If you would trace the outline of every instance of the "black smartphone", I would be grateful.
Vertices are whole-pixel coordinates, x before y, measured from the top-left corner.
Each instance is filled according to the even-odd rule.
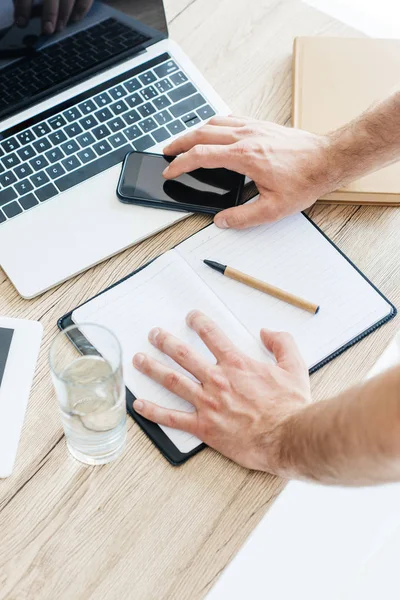
[[[244,185],[245,176],[226,169],[199,169],[183,175],[173,180],[166,180],[161,173],[175,157],[133,151],[125,156],[117,189],[117,195],[122,202],[158,208],[215,214],[220,211],[238,205]]]

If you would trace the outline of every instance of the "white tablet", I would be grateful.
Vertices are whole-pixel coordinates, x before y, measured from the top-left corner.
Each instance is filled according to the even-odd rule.
[[[27,403],[29,396],[40,347],[43,329],[39,322],[0,317],[0,478],[8,477],[12,472],[15,460]]]

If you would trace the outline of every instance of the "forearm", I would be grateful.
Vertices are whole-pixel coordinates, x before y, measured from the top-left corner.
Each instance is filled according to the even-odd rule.
[[[400,480],[400,368],[398,367],[345,392],[333,399],[311,405],[287,419],[282,426],[277,464],[279,474],[287,478],[295,478],[308,479],[330,484],[359,485]]]
[[[371,108],[351,122],[328,136],[327,162],[333,185],[340,187],[368,173],[383,167],[400,159],[400,89],[388,98]]]

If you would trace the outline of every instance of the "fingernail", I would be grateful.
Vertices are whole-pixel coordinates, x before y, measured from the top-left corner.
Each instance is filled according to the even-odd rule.
[[[164,177],[168,175],[169,171],[169,167],[166,167],[163,172],[162,174]]]
[[[215,225],[220,228],[229,228],[228,222],[227,222],[225,218],[219,218],[221,219],[216,218],[214,221]]]
[[[18,17],[16,20],[16,25],[20,27],[25,27],[27,24],[27,19],[23,17]]]
[[[43,31],[46,35],[50,35],[53,34],[54,30],[54,27],[52,22],[50,21],[46,21],[43,25]]]
[[[65,27],[65,23],[64,21],[60,21],[57,25],[57,32],[61,32],[63,31]]]
[[[143,354],[139,353],[135,355],[133,359],[133,364],[138,367],[140,367],[143,365],[145,358]]]
[[[133,402],[133,406],[136,411],[141,411],[143,409],[144,405],[143,401],[139,400],[137,400]]]
[[[191,325],[193,319],[198,313],[198,311],[196,310],[191,310],[187,315],[186,320],[189,325]]]
[[[160,333],[160,329],[158,328],[154,328],[150,331],[149,335],[149,339],[153,344],[156,343],[157,340]]]

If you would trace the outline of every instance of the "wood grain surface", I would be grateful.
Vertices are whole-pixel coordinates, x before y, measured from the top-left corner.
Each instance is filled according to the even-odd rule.
[[[72,460],[67,451],[47,364],[48,348],[56,332],[56,321],[59,316],[205,225],[209,217],[193,217],[72,279],[31,302],[21,299],[0,270],[0,314],[41,320],[44,327],[44,339],[13,476],[0,482],[0,600],[196,600],[204,597],[209,588],[281,491],[284,482],[265,474],[246,471],[208,448],[179,469],[170,466],[130,418],[127,451],[117,463],[92,469]],[[347,35],[350,29],[296,0],[165,0],[171,34],[236,112],[289,125],[291,108],[291,55],[293,38],[297,35]],[[399,245],[400,209],[316,205],[308,212],[313,219],[395,304],[400,305]],[[363,378],[399,326],[397,318],[311,377],[315,399],[326,397]]]

